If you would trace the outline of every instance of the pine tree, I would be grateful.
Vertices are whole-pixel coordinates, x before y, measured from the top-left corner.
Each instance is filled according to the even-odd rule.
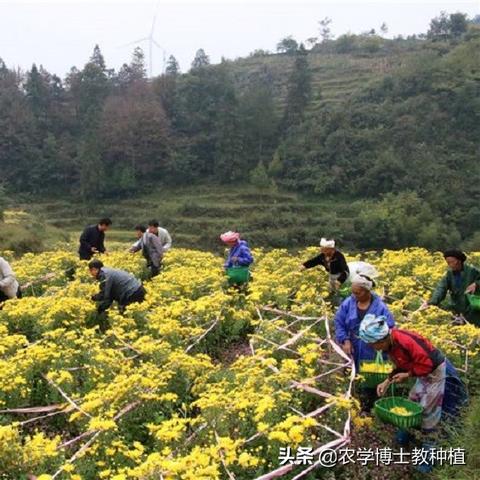
[[[292,126],[301,122],[304,118],[304,113],[311,97],[311,74],[308,63],[307,52],[302,43],[295,57],[293,70],[290,76],[288,84],[287,99],[283,122],[282,121],[283,130],[286,130]]]
[[[130,64],[131,80],[136,81],[142,80],[146,78],[146,74],[145,55],[143,51],[140,47],[136,47],[132,55],[132,59]]]
[[[241,128],[244,141],[245,159],[248,163],[246,168],[254,168],[259,161],[268,162],[273,152],[276,142],[276,135],[278,128],[278,117],[276,113],[272,87],[267,78],[265,78],[251,85],[240,98],[239,105]]]
[[[87,131],[79,145],[77,163],[79,175],[79,181],[80,195],[83,201],[87,204],[91,204],[102,195],[102,182],[104,181],[103,168],[101,160],[101,153],[97,137],[94,130]]]
[[[320,35],[322,39],[322,43],[328,42],[332,37],[331,32],[330,25],[332,21],[329,17],[325,17],[325,18],[320,21],[319,20],[320,30]]]
[[[241,132],[238,105],[234,90],[231,88],[223,97],[217,108],[218,112],[217,116],[216,127],[217,135],[215,147],[215,176],[221,181],[226,182],[230,182],[242,179],[244,160],[244,145]]]
[[[170,76],[177,76],[180,72],[180,67],[178,62],[174,56],[170,55],[167,62],[165,73]]]
[[[191,66],[192,70],[199,69],[203,67],[207,66],[210,64],[210,60],[203,49],[198,49],[195,56],[194,60],[192,62]]]
[[[96,45],[89,62],[87,63],[82,71],[78,72],[78,78],[75,79],[77,90],[73,92],[77,97],[79,118],[81,122],[86,126],[98,120],[98,115],[109,92],[109,77],[103,56],[98,45]]]
[[[35,64],[33,64],[30,72],[27,72],[27,80],[25,84],[25,90],[27,99],[33,114],[39,120],[44,120],[47,114],[48,92],[48,86]]]
[[[264,164],[261,160],[256,167],[256,168],[251,171],[250,176],[250,183],[255,186],[259,188],[265,189],[271,186],[272,183],[268,175],[267,169],[266,169]]]
[[[116,79],[117,83],[121,90],[127,89],[137,82],[143,82],[146,78],[145,56],[143,51],[140,47],[136,47],[133,52],[130,64],[123,64],[119,71]]]

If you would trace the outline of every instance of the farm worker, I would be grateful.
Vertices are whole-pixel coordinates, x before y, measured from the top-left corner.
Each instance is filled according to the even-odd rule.
[[[12,269],[10,265],[4,258],[0,256],[0,304],[9,299],[16,298],[21,298],[21,292],[19,284]]]
[[[480,270],[475,267],[465,263],[467,258],[463,251],[456,249],[450,249],[445,251],[443,255],[448,266],[448,270],[437,286],[429,301],[424,303],[421,307],[426,308],[430,305],[439,305],[445,298],[447,293],[450,293],[451,304],[450,308],[457,314],[461,314],[469,321],[480,327],[480,311],[472,309],[467,298],[466,294],[472,294],[476,293],[480,295]]]
[[[112,222],[109,218],[103,218],[95,225],[91,225],[86,227],[80,237],[79,255],[81,260],[90,260],[95,253],[105,253],[106,250],[104,245],[105,233],[111,226]]]
[[[359,331],[359,337],[377,351],[386,352],[393,363],[395,367],[386,380],[377,386],[377,394],[382,397],[391,383],[401,383],[412,377],[417,379],[409,394],[410,400],[420,403],[424,409],[422,428],[427,432],[435,429],[441,419],[453,419],[458,415],[460,407],[466,403],[467,397],[465,386],[459,377],[457,371],[443,353],[427,339],[415,332],[395,328],[391,328],[385,316],[366,315],[362,322]]]
[[[367,315],[361,323],[359,333],[360,338],[371,345],[375,350],[386,352],[396,368],[390,373],[388,378],[377,386],[377,394],[382,397],[392,383],[400,383],[412,378],[417,378],[409,394],[410,400],[417,402],[423,407],[422,429],[425,434],[434,432],[441,420],[452,421],[458,416],[460,409],[467,401],[466,389],[453,366],[440,350],[433,345],[429,340],[414,332],[390,327],[384,316]],[[433,468],[433,462],[431,460],[424,464],[417,465],[416,469],[423,473],[429,473]],[[406,431],[398,430],[396,436],[397,440],[406,444],[411,437]],[[422,449],[430,451],[435,447],[428,439],[422,444]]]
[[[352,278],[351,295],[342,302],[335,316],[334,322],[336,342],[342,346],[344,352],[348,355],[353,357],[356,369],[358,373],[361,362],[367,360],[374,360],[377,354],[373,348],[358,337],[359,328],[362,320],[367,314],[384,315],[387,319],[389,325],[394,326],[395,322],[392,315],[380,297],[373,293],[372,290],[375,285],[374,281],[368,277],[363,275],[357,275]],[[362,407],[365,411],[369,411],[373,406],[376,396],[376,390],[373,388],[362,385],[359,392]]]
[[[361,321],[368,314],[383,315],[387,318],[387,322],[389,326],[393,327],[395,323],[393,317],[385,303],[381,300],[379,296],[372,292],[374,285],[374,281],[368,277],[361,275],[356,275],[352,280],[352,294],[342,302],[335,316],[335,334],[337,343],[342,346],[345,353],[353,357],[357,371],[361,360],[372,360],[376,358],[376,353],[373,348],[358,338],[358,333]]]
[[[169,251],[172,246],[172,239],[169,233],[166,229],[159,226],[159,222],[156,220],[150,220],[148,223],[148,231],[153,234],[159,237],[160,240],[163,247],[163,252]]]
[[[130,249],[130,252],[134,253],[142,250],[143,255],[147,261],[147,265],[150,271],[150,277],[152,278],[158,274],[162,265],[163,251],[163,247],[159,237],[147,231],[145,226],[141,225],[136,225],[135,230],[138,240]]]
[[[219,236],[220,238],[230,249],[226,262],[224,264],[224,268],[230,268],[234,266],[242,266],[247,267],[251,265],[254,260],[247,242],[245,240],[241,240],[239,232],[228,231]]]
[[[322,265],[329,274],[330,291],[335,292],[346,281],[349,276],[349,269],[344,255],[336,248],[334,239],[321,238],[320,245],[320,254],[302,264],[300,268],[302,269],[308,269],[320,265]]]
[[[146,292],[141,282],[131,274],[122,270],[104,267],[103,263],[99,260],[92,260],[88,265],[91,276],[100,282],[100,292],[92,296],[92,300],[99,302],[97,309],[98,313],[103,313],[109,308],[114,301],[117,301],[121,312],[123,312],[126,306],[132,303],[140,303],[144,301]]]

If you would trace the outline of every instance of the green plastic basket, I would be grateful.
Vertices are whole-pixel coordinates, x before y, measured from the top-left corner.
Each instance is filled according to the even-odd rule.
[[[377,351],[375,360],[361,360],[359,367],[359,374],[363,377],[362,386],[370,388],[374,388],[388,378],[389,374],[393,371],[393,364],[390,362],[385,362],[382,351]],[[390,371],[386,373],[380,372],[370,372],[363,370],[366,365],[384,366],[386,365],[391,367]]]
[[[467,298],[470,305],[473,310],[480,310],[480,295],[467,294]]]
[[[401,397],[392,396],[392,397],[383,398],[376,401],[374,407],[374,411],[378,418],[385,422],[403,429],[421,427],[423,412],[423,407],[417,403]],[[390,409],[396,407],[403,407],[413,414],[406,416],[399,415],[390,411]]]
[[[242,266],[233,267],[227,268],[226,273],[230,284],[240,284],[248,282],[250,275],[249,268]]]
[[[367,361],[361,361],[359,368],[359,373],[363,378],[362,385],[369,388],[374,388],[388,378],[389,373],[374,372],[367,372],[362,370],[362,367],[366,365],[377,365],[380,363],[374,360]],[[382,365],[392,365],[392,371],[394,366],[388,362],[387,362]]]
[[[351,294],[351,284],[346,285],[344,284],[339,290],[339,296],[344,299],[350,296]]]

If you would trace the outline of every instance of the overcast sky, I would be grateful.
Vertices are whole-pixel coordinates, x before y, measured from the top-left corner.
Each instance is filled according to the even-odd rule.
[[[318,34],[318,21],[327,16],[332,19],[331,32],[337,36],[348,31],[358,33],[374,28],[378,30],[382,22],[387,22],[389,37],[426,32],[431,18],[438,15],[443,10],[451,13],[459,11],[467,13],[471,17],[480,13],[480,1],[379,0],[375,1],[289,0],[278,1],[266,0],[236,0],[210,1],[194,0],[82,1],[68,0],[44,1],[0,0],[0,57],[11,67],[29,68],[34,62],[63,77],[73,65],[82,68],[87,61],[96,42],[100,45],[108,66],[116,69],[129,60],[134,46],[121,46],[149,35],[155,10],[157,14],[154,38],[168,53],[176,55],[183,72],[188,69],[197,49],[202,47],[214,62],[220,61],[221,57],[234,58],[247,55],[255,49],[275,50],[276,43],[283,37],[291,35],[300,42]],[[163,52],[154,46],[153,73],[158,74],[163,68]],[[144,49],[148,60],[148,45],[143,43]]]

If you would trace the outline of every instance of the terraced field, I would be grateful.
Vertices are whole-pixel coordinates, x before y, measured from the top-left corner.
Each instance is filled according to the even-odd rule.
[[[221,247],[217,240],[219,233],[228,229],[238,229],[253,244],[257,246],[284,247],[288,248],[316,244],[321,235],[330,234],[341,238],[358,211],[358,207],[346,200],[322,198],[303,198],[298,194],[270,192],[260,192],[251,186],[231,188],[224,187],[169,190],[143,197],[101,203],[87,207],[74,200],[70,202],[64,200],[22,205],[21,209],[51,226],[60,228],[76,237],[85,224],[94,222],[102,215],[110,215],[114,222],[114,229],[109,234],[109,239],[123,242],[133,238],[132,228],[139,222],[144,222],[156,217],[172,233],[176,245],[184,247],[200,247],[211,251]]]
[[[312,74],[312,101],[310,105],[311,112],[327,105],[333,105],[344,101],[366,84],[406,63],[416,50],[393,52],[364,56],[345,54],[333,54],[314,52],[308,52],[308,60]],[[287,82],[294,63],[294,57],[290,55],[278,55],[273,55],[240,59],[230,64],[230,68],[235,82],[241,88],[247,88],[255,79],[262,78],[268,81],[273,87],[273,92],[280,112],[284,106],[287,92]]]

